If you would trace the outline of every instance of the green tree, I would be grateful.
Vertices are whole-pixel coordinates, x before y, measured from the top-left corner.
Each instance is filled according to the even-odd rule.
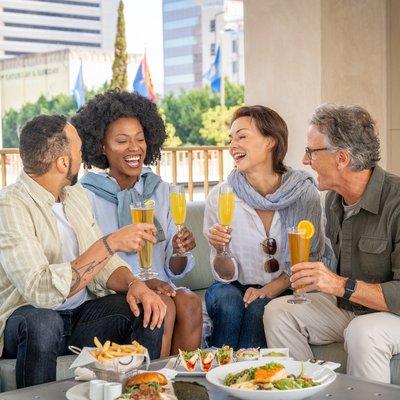
[[[213,108],[212,108],[205,112],[202,116],[202,126],[199,131],[200,135],[207,143],[224,146],[228,144],[230,127],[231,122],[233,115],[235,111],[239,106],[238,105],[228,108],[223,108],[219,105]]]
[[[19,131],[27,121],[40,114],[61,114],[71,118],[76,112],[75,102],[72,95],[60,94],[48,100],[42,95],[38,99],[35,103],[27,103],[18,111],[12,109],[6,112],[2,120],[3,146],[7,148],[20,146],[18,138]],[[101,93],[108,89],[108,83],[106,82],[98,89],[88,91],[86,98],[89,100],[99,93]]]
[[[125,27],[124,9],[124,5],[122,0],[120,0],[118,10],[117,30],[115,43],[114,56],[114,60],[112,68],[112,78],[110,87],[113,89],[120,88],[118,89],[126,90],[128,85],[127,68],[127,64],[128,58],[126,46]]]
[[[161,103],[162,107],[165,111],[166,117],[166,121],[172,123],[176,130],[176,133],[184,144],[197,144],[201,145],[206,143],[203,138],[199,135],[199,130],[202,125],[202,114],[210,108],[215,107],[219,102],[219,96],[211,91],[209,87],[205,87],[201,89],[186,91],[182,90],[178,95],[172,93],[164,97]]]
[[[231,83],[228,79],[225,78],[225,107],[230,108],[237,105],[241,105],[244,104],[244,86],[240,84]]]
[[[10,148],[18,147],[18,138],[17,134],[18,130],[18,112],[14,110],[11,110],[6,113],[2,119],[3,146],[3,147]]]
[[[161,103],[161,105],[165,112],[166,117],[166,121],[171,123],[175,127],[177,136],[179,136],[184,144],[200,145],[211,144],[216,144],[211,135],[200,135],[199,131],[203,126],[203,122],[202,117],[204,113],[220,104],[220,97],[218,93],[212,92],[209,86],[203,88],[186,91],[182,90],[178,95],[172,93],[165,96]],[[225,83],[225,105],[229,108],[243,103],[244,97],[244,90],[242,85],[233,84],[226,80]]]
[[[159,107],[159,111],[163,120],[165,124],[167,136],[167,138],[164,143],[163,147],[177,147],[181,145],[182,143],[181,139],[177,136],[176,135],[176,130],[172,123],[168,122],[166,122],[165,113],[163,109]]]

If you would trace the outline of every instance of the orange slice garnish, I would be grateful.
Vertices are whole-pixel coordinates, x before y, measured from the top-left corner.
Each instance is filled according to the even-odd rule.
[[[310,239],[314,236],[315,232],[315,228],[312,222],[308,220],[302,220],[298,223],[297,228],[298,230],[304,232],[305,232],[305,237],[306,239]]]

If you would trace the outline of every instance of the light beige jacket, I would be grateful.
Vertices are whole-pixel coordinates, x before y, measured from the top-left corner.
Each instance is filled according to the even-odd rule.
[[[69,294],[72,277],[72,270],[69,262],[63,262],[62,250],[56,220],[51,207],[55,202],[54,196],[37,183],[23,171],[16,183],[4,188],[0,192],[0,356],[4,346],[4,331],[7,319],[17,308],[29,304],[39,308],[53,308],[63,303]],[[64,188],[62,200],[66,217],[76,233],[80,255],[84,252],[97,240],[103,236],[96,223],[89,200],[80,184]],[[113,292],[106,288],[106,282],[114,270],[121,266],[130,267],[115,254],[90,284],[86,288],[97,298]]]

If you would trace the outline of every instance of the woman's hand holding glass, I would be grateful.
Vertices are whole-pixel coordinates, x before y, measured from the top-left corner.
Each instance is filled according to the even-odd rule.
[[[214,224],[209,230],[208,236],[208,240],[211,246],[212,246],[216,249],[218,253],[222,253],[231,240],[231,233],[232,229],[228,226],[224,226],[220,224]]]
[[[188,228],[184,227],[176,234],[175,234],[172,241],[173,249],[174,254],[178,254],[187,255],[190,251],[196,247],[196,244],[195,239],[192,233]]]

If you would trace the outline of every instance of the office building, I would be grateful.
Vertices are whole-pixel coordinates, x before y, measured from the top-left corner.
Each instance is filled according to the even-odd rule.
[[[177,92],[181,89],[190,89],[202,87],[203,64],[202,59],[201,6],[194,0],[163,0],[163,25],[164,57],[164,93]]]
[[[203,77],[204,73],[208,70],[214,59],[217,46],[220,45],[222,50],[223,73],[231,82],[244,83],[244,52],[243,29],[243,0],[163,0],[164,61],[164,94],[171,92],[178,93],[182,89],[190,89],[199,88],[209,83]]]
[[[208,70],[214,61],[217,47],[220,46],[222,65],[222,75],[231,82],[244,84],[244,45],[243,22],[243,0],[197,0],[202,6],[202,67],[204,72]],[[203,83],[208,84],[208,80]]]
[[[80,67],[82,65],[83,84],[87,90],[100,88],[106,81],[111,82],[112,70],[112,65],[114,58],[113,51],[106,52],[98,49],[83,50],[76,48],[59,50],[51,52],[32,54],[0,60],[0,116],[3,117],[5,113],[11,109],[18,111],[25,103],[36,102],[41,95],[49,99],[59,94],[72,95]],[[129,87],[132,87],[134,77],[142,56],[138,54],[128,54],[128,79]],[[0,148],[2,143],[2,132],[0,124]]]
[[[119,0],[0,0],[0,58],[5,58],[27,54],[47,52],[63,48],[77,47],[84,49],[99,49],[107,51],[113,50],[115,38],[117,14]]]

